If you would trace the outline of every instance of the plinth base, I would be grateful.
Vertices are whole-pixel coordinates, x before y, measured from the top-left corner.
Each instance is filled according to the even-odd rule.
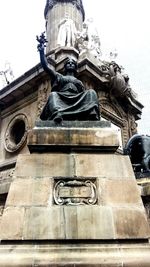
[[[63,125],[54,127],[53,122],[39,122],[29,135],[29,148],[32,153],[19,155],[0,225],[0,267],[22,266],[26,267],[30,266],[74,267],[78,266],[87,267],[150,267],[149,227],[146,215],[137,185],[129,157],[116,153],[118,145],[117,133],[99,122],[67,122]]]
[[[0,244],[0,267],[10,267],[14,266],[16,267],[41,266],[64,267],[89,267],[93,266],[98,267],[150,267],[150,244],[143,243],[131,244],[123,244],[119,243],[115,244],[111,243],[102,244],[98,242],[96,243],[67,243],[63,244],[62,242],[49,244],[45,242],[45,243],[20,244],[18,243],[7,245]]]
[[[118,135],[117,131],[110,129],[110,122],[106,121],[64,121],[60,124],[57,124],[52,121],[37,121],[34,129],[29,132],[28,139],[28,146],[31,153],[36,152],[44,153],[49,152],[55,151],[62,152],[84,151],[88,151],[92,153],[97,151],[107,151],[112,152],[116,151],[119,145],[118,139]]]

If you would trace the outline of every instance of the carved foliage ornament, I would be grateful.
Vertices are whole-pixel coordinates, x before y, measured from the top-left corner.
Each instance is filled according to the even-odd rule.
[[[54,203],[58,205],[92,205],[96,204],[97,200],[97,191],[95,183],[93,181],[87,180],[82,181],[80,180],[60,180],[56,182],[54,188]]]
[[[48,81],[46,81],[40,85],[38,91],[38,96],[37,111],[37,117],[39,118],[43,108],[47,101],[49,90],[50,92],[50,82]]]
[[[15,152],[23,146],[26,140],[27,136],[28,129],[29,127],[28,120],[25,114],[19,114],[13,118],[8,125],[6,130],[4,138],[5,142],[4,143],[5,149],[9,152]]]
[[[83,5],[82,0],[47,0],[44,12],[45,19],[47,16],[47,14],[50,8],[51,10],[54,6],[55,5],[59,3],[70,3],[76,6],[77,8],[77,9],[81,11],[83,18],[83,22],[85,18],[85,13]]]

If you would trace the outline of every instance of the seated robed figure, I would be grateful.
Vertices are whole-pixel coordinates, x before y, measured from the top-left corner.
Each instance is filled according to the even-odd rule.
[[[59,124],[62,120],[81,120],[79,121],[90,120],[94,121],[96,120],[100,120],[99,102],[97,96],[96,92],[92,89],[85,90],[83,83],[75,77],[77,70],[77,64],[75,60],[71,58],[67,59],[64,66],[65,70],[65,76],[55,71],[48,66],[48,63],[44,53],[45,41],[45,37],[43,33],[40,37],[36,37],[39,43],[38,46],[38,50],[40,53],[40,58],[43,69],[49,74],[51,81],[52,89],[47,101],[46,105],[44,107],[40,116],[40,120],[53,120]]]

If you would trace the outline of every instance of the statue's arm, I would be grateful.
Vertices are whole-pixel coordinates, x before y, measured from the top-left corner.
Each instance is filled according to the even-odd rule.
[[[48,73],[52,80],[55,80],[57,73],[48,66],[47,58],[46,57],[44,51],[45,45],[46,47],[46,41],[47,43],[45,36],[43,32],[40,37],[37,36],[38,45],[37,47],[40,54],[40,58],[41,64],[43,68],[45,71],[46,72]]]

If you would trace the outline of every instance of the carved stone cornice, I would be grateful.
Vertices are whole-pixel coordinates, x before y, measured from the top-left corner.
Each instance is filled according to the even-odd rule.
[[[124,127],[124,123],[125,115],[124,113],[119,106],[115,106],[111,104],[109,103],[111,102],[107,102],[109,101],[105,99],[101,99],[100,102],[101,110],[101,114],[109,120],[113,122],[114,123],[115,123],[120,127]]]
[[[78,10],[80,10],[82,14],[83,20],[84,22],[85,17],[85,13],[83,5],[82,0],[47,0],[44,12],[45,19],[46,19],[48,11],[50,10],[48,9],[52,9],[54,6],[55,5],[59,3],[70,3],[76,6]]]
[[[120,127],[124,127],[124,120],[116,115],[117,114],[112,114],[109,110],[103,107],[101,107],[101,115],[103,116],[114,123]]]

